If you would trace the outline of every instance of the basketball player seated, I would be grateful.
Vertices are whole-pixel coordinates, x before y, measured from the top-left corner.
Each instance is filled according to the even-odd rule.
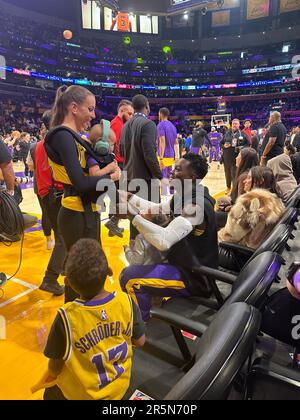
[[[74,290],[79,294],[80,298],[60,308],[52,327],[44,353],[49,359],[48,374],[43,378],[41,388],[48,386],[44,395],[44,399],[97,400],[107,399],[116,400],[122,399],[129,387],[131,375],[133,345],[138,347],[143,346],[145,341],[144,326],[139,309],[127,294],[120,291],[112,293],[107,292],[104,287],[107,277],[111,274],[106,257],[99,243],[90,239],[80,239],[70,250],[65,267],[67,280]]]

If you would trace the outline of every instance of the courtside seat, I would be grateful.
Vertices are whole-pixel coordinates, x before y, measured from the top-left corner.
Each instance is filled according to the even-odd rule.
[[[293,207],[298,209],[299,212],[300,202],[300,184],[291,195],[290,197],[285,204],[286,208],[290,208]]]
[[[221,242],[219,245],[219,264],[221,269],[228,270],[236,273],[240,271],[248,261],[250,261],[262,253],[268,251],[276,252],[281,255],[287,246],[287,243],[290,238],[291,232],[290,223],[294,213],[291,209],[288,214],[288,220],[283,224],[276,225],[270,234],[256,250],[241,245],[225,242]]]
[[[251,355],[260,328],[261,316],[258,310],[244,303],[237,303],[226,306],[214,320],[201,338],[199,349],[195,352],[193,363],[186,373],[181,369],[170,364],[166,361],[147,354],[141,349],[134,349],[132,378],[130,389],[126,396],[128,399],[137,388],[154,399],[177,400],[219,400],[226,399],[237,376]]]
[[[152,318],[150,322],[162,321],[170,326],[174,336],[173,345],[176,341],[182,356],[187,364],[191,358],[191,342],[183,338],[181,330],[193,335],[200,337],[206,330],[219,311],[227,306],[237,302],[245,302],[263,311],[269,291],[281,268],[281,258],[278,254],[271,252],[266,252],[259,255],[246,265],[239,275],[235,277],[230,274],[217,270],[206,267],[198,267],[193,270],[201,275],[205,275],[209,277],[214,281],[225,283],[231,286],[231,292],[222,303],[217,301],[217,299],[204,299],[195,297],[187,298],[172,298],[165,302],[160,308],[154,307],[151,311]],[[154,346],[154,341],[149,333],[146,340]],[[160,328],[156,324],[156,329]]]
[[[284,214],[280,220],[278,224],[283,224],[290,227],[290,228],[292,232],[295,228],[295,223],[297,222],[298,218],[298,211],[294,206],[287,208]]]
[[[247,399],[254,400],[300,400],[300,371],[296,368],[288,367],[263,359],[257,359],[253,365],[248,376],[247,385],[248,392],[247,393]]]

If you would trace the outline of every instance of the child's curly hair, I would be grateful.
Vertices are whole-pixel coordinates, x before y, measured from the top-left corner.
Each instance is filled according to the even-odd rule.
[[[79,239],[72,247],[68,255],[65,265],[65,272],[71,286],[84,300],[89,300],[96,296],[103,288],[107,277],[110,273],[106,256],[100,244],[96,240],[90,239]]]

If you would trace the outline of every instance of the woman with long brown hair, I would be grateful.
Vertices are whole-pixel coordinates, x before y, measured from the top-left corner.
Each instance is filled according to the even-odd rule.
[[[82,238],[91,238],[100,241],[100,217],[97,211],[95,203],[98,196],[104,193],[104,186],[102,191],[96,191],[98,182],[106,178],[115,181],[119,179],[119,171],[103,177],[96,177],[88,176],[86,157],[88,146],[84,145],[84,141],[80,138],[79,133],[87,131],[91,122],[95,117],[96,100],[94,94],[82,86],[71,86],[67,88],[63,87],[58,89],[52,115],[51,129],[45,140],[45,147],[55,179],[64,185],[64,195],[62,201],[62,207],[58,216],[58,224],[68,251],[75,242]],[[65,297],[66,302],[74,300],[78,295],[68,286],[66,286]]]

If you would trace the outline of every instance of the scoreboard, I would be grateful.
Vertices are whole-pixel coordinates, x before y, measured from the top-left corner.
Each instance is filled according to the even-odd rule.
[[[168,11],[172,12],[177,11],[179,11],[187,9],[193,7],[193,8],[197,7],[201,7],[201,6],[206,4],[210,2],[207,0],[170,0]]]
[[[191,2],[191,0],[171,0],[171,6],[175,6],[180,4],[185,3]]]

